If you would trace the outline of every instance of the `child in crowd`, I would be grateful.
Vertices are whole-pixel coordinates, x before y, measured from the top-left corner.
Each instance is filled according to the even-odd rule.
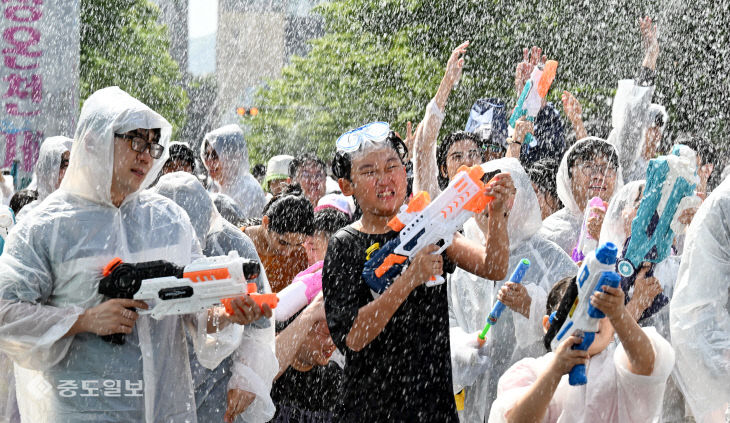
[[[252,239],[268,277],[273,292],[278,292],[290,284],[293,278],[300,272],[307,268],[307,259],[305,251],[302,246],[307,236],[312,235],[313,206],[303,195],[299,186],[295,185],[287,188],[278,197],[274,197],[266,206],[260,223],[254,220],[258,224],[240,227],[242,231]]]
[[[572,336],[562,342],[556,351],[537,358],[527,358],[516,363],[500,378],[497,398],[492,407],[489,422],[643,422],[660,421],[661,407],[666,381],[674,365],[674,352],[668,342],[652,328],[640,328],[624,304],[624,295],[620,288],[604,287],[603,291],[592,295],[591,304],[607,315],[600,322],[596,338],[587,351],[573,350],[572,346],[581,343],[580,337]],[[547,332],[554,325],[558,327],[564,323],[558,318],[551,319],[559,304],[568,301],[572,302],[576,292],[575,277],[560,280],[551,290],[547,303],[547,314],[542,319],[546,333],[545,345],[549,345],[557,331]],[[571,386],[566,376],[576,364],[586,364],[587,385]],[[621,344],[615,344],[614,334],[618,335]]]
[[[323,298],[321,294],[277,334],[277,356],[279,364],[279,371],[271,394],[277,409],[273,422],[331,422],[342,376],[342,365],[330,360],[335,350],[325,319]],[[321,291],[322,268],[329,239],[336,232],[350,223],[349,216],[333,207],[325,207],[315,213],[313,224],[313,235],[307,238],[305,245],[311,266],[294,278],[294,282],[306,278],[309,286],[318,286]]]
[[[477,216],[485,229],[486,246],[482,246],[456,234],[452,244],[440,255],[432,254],[439,249],[434,245],[423,248],[380,295],[374,293],[361,276],[369,251],[384,245],[399,235],[386,225],[398,212],[406,197],[405,145],[385,122],[376,122],[346,133],[337,141],[338,149],[333,162],[333,173],[338,179],[344,195],[354,195],[363,213],[360,220],[337,232],[329,244],[323,272],[323,288],[327,321],[334,343],[345,354],[346,362],[336,413],[337,421],[458,421],[451,385],[452,381],[450,360],[448,306],[445,284],[429,288],[424,284],[433,276],[451,272],[457,266],[486,278],[499,280],[507,274],[508,244],[506,218],[515,191],[510,175],[503,172],[495,177],[497,181],[485,194],[495,197],[484,214]]]
[[[538,199],[541,213],[541,219],[544,220],[548,217],[562,208],[562,204],[558,196],[555,175],[557,174],[559,163],[553,159],[545,158],[534,163],[527,171]]]

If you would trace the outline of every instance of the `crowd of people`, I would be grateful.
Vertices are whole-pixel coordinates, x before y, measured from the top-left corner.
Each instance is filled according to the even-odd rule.
[[[711,141],[691,134],[668,141],[669,118],[663,106],[652,103],[659,48],[656,24],[645,17],[638,22],[645,53],[635,78],[618,81],[608,139],[588,135],[578,98],[566,91],[562,95],[562,109],[573,128],[565,128],[557,106],[544,100],[535,116],[508,123],[507,103],[495,97],[476,100],[463,130],[439,138],[449,94],[460,80],[469,43],[454,48],[442,80],[420,123],[401,136],[385,121],[344,130],[327,162],[313,153],[279,152],[263,166],[251,167],[246,139],[238,124],[210,131],[200,143],[170,142],[172,128],[165,118],[117,87],[102,88],[85,100],[73,139],[57,135],[43,141],[31,186],[16,193],[1,179],[4,208],[0,220],[0,422],[144,421],[149,422],[362,422],[366,421],[441,422],[725,422],[730,400],[730,185]],[[261,264],[252,282],[257,293],[284,296],[297,290],[307,303],[289,313],[245,295],[195,313],[153,317],[145,312],[154,305],[128,297],[111,298],[99,292],[106,265],[116,257],[129,264],[162,261],[178,266],[233,253]],[[579,349],[582,337],[571,336],[556,345],[553,341],[566,316],[560,305],[575,305],[579,270],[593,257],[584,240],[616,245],[619,257],[625,257],[639,225],[640,208],[654,192],[655,158],[673,156],[689,168],[696,183],[671,224],[671,253],[659,261],[657,246],[617,288],[606,286],[591,295],[590,304],[604,314],[589,349]],[[392,222],[421,191],[436,200],[465,169],[477,166],[492,178],[482,193],[486,203],[445,243],[423,247],[395,272],[385,271],[386,286],[376,290],[363,275],[370,258],[400,237]],[[535,68],[542,69],[548,58],[535,46],[525,50],[515,72],[515,99],[521,94]],[[486,337],[478,337],[497,301],[508,307]],[[568,384],[568,373],[579,364],[587,365],[587,384]],[[521,283],[508,280],[508,274],[527,258],[531,264]]]

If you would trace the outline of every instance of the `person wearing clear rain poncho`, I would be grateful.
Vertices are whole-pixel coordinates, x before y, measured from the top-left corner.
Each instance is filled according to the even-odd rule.
[[[615,148],[603,139],[595,137],[588,137],[575,142],[563,157],[556,177],[558,195],[564,207],[544,220],[540,232],[545,238],[558,244],[567,254],[571,254],[578,242],[584,217],[584,210],[591,198],[598,196],[605,202],[609,202],[614,192],[623,186],[621,175],[622,170]],[[600,228],[603,217],[603,211],[593,208],[597,216],[588,222],[589,233],[597,240],[600,235]]]
[[[129,263],[164,260],[184,266],[202,254],[186,213],[167,198],[142,190],[154,180],[165,162],[171,127],[164,118],[117,87],[110,87],[95,92],[85,102],[80,115],[68,170],[60,188],[46,199],[43,207],[17,226],[8,238],[7,249],[0,258],[0,349],[15,362],[18,404],[23,421],[34,422],[127,421],[196,421],[193,389],[182,316],[170,316],[157,320],[139,314],[125,307],[148,308],[144,302],[121,299],[106,300],[97,290],[104,266],[116,256]],[[231,322],[232,318],[209,319],[209,310],[184,317],[197,339]],[[197,342],[196,351],[200,359],[216,365],[236,347],[217,342],[217,334],[204,343]],[[106,342],[99,335],[124,332],[126,341],[122,346]]]
[[[505,370],[519,359],[543,354],[541,317],[546,303],[547,295],[554,283],[562,278],[576,274],[577,268],[569,256],[556,245],[537,234],[541,224],[540,208],[529,178],[516,159],[507,158],[491,161],[482,165],[486,172],[499,169],[511,174],[517,191],[507,225],[510,246],[509,267],[510,273],[524,257],[530,260],[531,265],[524,277],[522,287],[515,285],[511,288],[502,288],[504,281],[488,281],[459,269],[449,278],[448,290],[453,378],[456,392],[464,388],[464,407],[461,422],[483,422],[489,414],[490,407],[495,397],[498,379]],[[520,308],[521,312],[513,311],[504,312],[499,321],[487,334],[487,343],[480,350],[475,347],[477,334],[483,327],[498,296],[510,307]],[[483,243],[485,239],[473,218],[464,225],[465,237]]]
[[[257,181],[249,171],[249,158],[248,147],[243,134],[238,125],[232,124],[217,129],[206,134],[201,147],[201,156],[210,175],[214,182],[209,189],[213,192],[217,192],[230,196],[237,204],[244,215],[238,217],[243,220],[261,217],[266,201],[265,193]]]
[[[62,136],[48,137],[41,145],[38,160],[35,167],[34,178],[28,189],[35,189],[38,194],[38,198],[29,204],[23,207],[16,218],[20,220],[27,215],[43,201],[47,197],[59,187],[63,178],[69,162],[70,151],[73,143],[72,139]]]
[[[202,422],[222,421],[225,415],[227,421],[242,411],[239,421],[254,422],[269,421],[274,415],[275,409],[269,394],[278,367],[274,350],[274,327],[270,319],[263,318],[245,327],[240,345],[234,354],[226,359],[214,370],[208,370],[190,353],[190,360],[195,391],[198,420]],[[206,190],[193,175],[181,171],[162,176],[153,190],[157,193],[173,200],[187,212],[203,250],[203,254],[208,257],[226,255],[231,251],[237,251],[239,256],[260,261],[254,246],[250,239],[236,227],[225,220],[217,211]],[[270,293],[271,289],[262,267],[259,277],[255,281],[260,293]]]
[[[669,305],[659,306],[653,304],[657,295],[662,294],[671,299],[673,295],[675,284],[678,274],[681,256],[672,254],[654,267],[652,276],[646,276],[646,271],[641,270],[630,288],[625,287],[627,303],[626,308],[635,320],[643,327],[654,327],[659,334],[671,342],[669,321],[670,311]],[[620,252],[624,248],[627,240],[631,233],[631,223],[636,215],[645,185],[645,180],[636,180],[628,183],[616,193],[609,204],[601,231],[600,244],[611,242],[618,246]],[[685,415],[683,393],[680,389],[681,385],[676,382],[677,375],[675,371],[668,381],[664,397],[663,416],[663,421],[682,421]],[[690,222],[692,214],[685,219],[679,219],[683,222]]]
[[[684,252],[674,293],[670,306],[670,319],[672,344],[676,352],[680,384],[684,385],[683,391],[687,394],[686,399],[697,422],[701,423],[723,421],[730,401],[730,333],[730,215],[730,180],[725,180],[701,205],[688,229]]]

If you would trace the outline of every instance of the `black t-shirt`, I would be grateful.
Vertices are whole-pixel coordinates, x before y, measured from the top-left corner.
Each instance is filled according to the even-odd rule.
[[[343,372],[339,365],[332,361],[326,366],[317,366],[306,372],[300,372],[290,366],[274,384],[270,393],[277,410],[271,423],[326,422],[338,421],[333,416]]]
[[[362,233],[348,226],[337,232],[329,242],[323,270],[323,289],[328,326],[334,343],[347,358],[336,411],[337,421],[359,422],[363,421],[374,422],[383,421],[458,422],[452,388],[449,342],[448,304],[445,284],[434,287],[418,286],[401,305],[381,333],[368,345],[359,352],[351,351],[346,344],[346,339],[360,308],[374,300],[372,292],[361,276],[369,247],[375,243],[382,245],[397,236],[396,232],[374,235]],[[454,265],[444,258],[444,270],[452,273]]]

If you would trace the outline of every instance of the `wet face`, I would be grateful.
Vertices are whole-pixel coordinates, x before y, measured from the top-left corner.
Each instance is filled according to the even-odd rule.
[[[203,158],[209,173],[210,177],[219,184],[223,184],[222,167],[217,153],[210,144],[206,140],[204,154]]]
[[[266,239],[269,245],[269,249],[273,254],[281,256],[289,256],[293,254],[295,250],[301,248],[306,238],[306,234],[292,233],[287,233],[281,234],[267,228],[266,226]]]
[[[111,189],[113,202],[122,204],[121,203],[126,196],[138,190],[152,166],[154,161],[150,153],[150,144],[147,144],[142,152],[133,150],[132,145],[141,139],[149,143],[159,144],[159,130],[136,129],[122,134],[115,134],[114,139],[114,157],[112,181],[112,185]]]
[[[604,202],[608,202],[613,194],[617,178],[617,170],[608,160],[605,156],[600,155],[591,160],[577,160],[572,169],[572,191],[575,199],[582,212],[590,199],[597,196],[601,198]]]
[[[56,187],[60,186],[61,183],[64,177],[69,164],[70,157],[70,153],[71,152],[67,151],[62,154],[61,158],[61,162],[59,168],[59,174]]]
[[[505,152],[501,145],[494,144],[487,145],[483,155],[484,157],[484,163],[492,160],[496,160],[505,157]]]
[[[453,143],[450,147],[446,157],[446,175],[450,181],[458,172],[458,169],[462,166],[472,166],[483,163],[482,162],[483,157],[482,152],[476,143],[471,140],[462,140]]]
[[[288,180],[287,178],[283,179],[278,179],[269,181],[269,192],[274,196],[280,194],[287,184]]]
[[[407,191],[407,180],[406,169],[395,150],[388,146],[364,154],[352,160],[351,173],[351,186],[354,195],[364,213],[380,217],[389,217],[395,215],[405,200]]]
[[[188,161],[177,159],[169,159],[165,164],[163,168],[163,175],[166,174],[180,171],[190,173],[192,174],[193,170],[191,165]]]
[[[336,348],[332,340],[325,320],[318,320],[312,327],[309,333],[297,352],[297,361],[306,367],[321,366],[327,365],[331,356],[334,352]]]
[[[705,189],[708,181],[711,175],[714,170],[714,166],[712,163],[708,163],[702,164],[702,159],[698,154],[697,159],[697,172],[700,179],[700,188]]]
[[[315,234],[306,238],[303,245],[307,254],[308,262],[310,266],[324,259],[326,252],[329,239],[328,235],[323,232],[315,232]]]
[[[323,168],[316,162],[306,162],[298,168],[293,182],[300,184],[306,198],[315,206],[321,197],[325,196],[326,190],[326,174]]]
[[[532,183],[533,188],[537,197],[541,212],[541,216],[542,220],[546,219],[546,218],[554,213],[559,210],[559,200],[555,197],[549,193],[541,190],[539,188],[535,183]]]

